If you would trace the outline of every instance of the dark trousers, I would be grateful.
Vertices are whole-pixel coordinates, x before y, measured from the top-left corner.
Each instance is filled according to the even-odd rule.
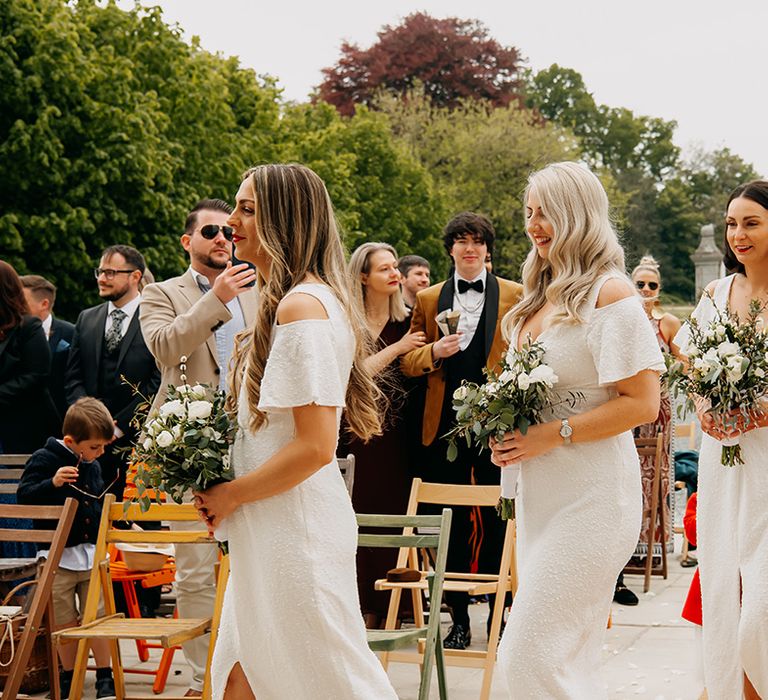
[[[506,527],[506,523],[500,519],[494,507],[451,506],[453,512],[447,560],[447,572],[471,572],[476,565],[475,573],[498,573]],[[468,485],[498,485],[500,481],[500,469],[490,462],[490,450],[479,453],[477,447],[468,448],[465,441],[458,443],[458,455],[455,461],[449,462],[446,456],[447,442],[438,436],[430,446],[424,449],[421,476],[426,482]],[[469,595],[459,592],[445,592],[446,604],[451,608],[453,621],[460,624],[469,625],[468,611]],[[422,506],[422,512],[439,512],[443,506]],[[496,596],[490,596],[491,607]],[[441,428],[439,435],[447,433]]]

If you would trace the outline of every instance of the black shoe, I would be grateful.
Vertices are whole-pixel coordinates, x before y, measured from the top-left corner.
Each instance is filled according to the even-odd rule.
[[[116,697],[115,690],[114,681],[112,677],[105,677],[103,678],[97,678],[95,683],[96,693],[96,698],[99,700],[108,700]]]
[[[469,626],[461,623],[454,623],[451,627],[446,637],[443,641],[444,648],[449,649],[466,649],[471,643],[471,632]]]
[[[60,673],[59,680],[60,696],[61,700],[67,700],[69,696],[72,680],[72,672],[70,671],[67,676],[63,676],[61,671]],[[52,697],[52,693],[45,697],[49,698]]]
[[[613,597],[613,601],[620,605],[631,606],[636,606],[639,602],[638,596],[622,583],[617,582]]]

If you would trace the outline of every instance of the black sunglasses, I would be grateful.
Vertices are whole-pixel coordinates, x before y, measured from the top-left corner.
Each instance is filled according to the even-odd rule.
[[[640,280],[635,283],[637,288],[641,290],[647,285],[651,291],[656,291],[659,286],[659,282],[647,282]]]
[[[231,242],[233,238],[234,230],[231,226],[223,225],[210,224],[202,226],[200,230],[201,234],[205,239],[210,240],[215,238],[220,230],[227,241]]]

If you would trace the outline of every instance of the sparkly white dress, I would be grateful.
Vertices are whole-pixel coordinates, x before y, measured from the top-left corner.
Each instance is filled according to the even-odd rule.
[[[289,491],[239,507],[227,520],[231,570],[212,667],[213,699],[221,699],[233,664],[239,661],[258,700],[305,700],[334,699],[385,700],[397,697],[377,657],[369,650],[357,592],[355,562],[358,529],[349,497],[335,460]],[[241,396],[238,413],[239,430],[231,456],[238,477],[256,469],[291,440],[295,432],[291,407],[313,404],[337,407],[340,418],[354,355],[354,338],[345,313],[331,290],[323,284],[301,284],[290,291],[311,294],[323,303],[329,319],[302,321],[276,326],[261,386],[260,409],[268,413],[268,423],[253,434],[249,429],[249,412],[244,392]]]
[[[768,497],[768,428],[759,428],[743,434],[739,440],[745,464],[728,468],[721,464],[721,443],[708,435],[703,434],[700,453],[697,510],[697,546],[702,594],[702,622],[705,684],[710,700],[740,700],[743,696],[743,674],[744,670],[761,698],[768,698],[768,509],[765,504]],[[715,316],[715,307],[727,309],[733,275],[717,281],[712,300],[703,296],[693,314],[701,324],[708,324]],[[685,355],[688,350],[688,331],[684,324],[674,341]]]
[[[517,502],[517,545],[519,586],[498,652],[498,664],[511,698],[537,700],[547,699],[592,700],[606,696],[604,684],[599,677],[600,653],[617,576],[636,547],[641,521],[642,498],[639,462],[630,431],[607,439],[558,447],[542,456],[521,462]],[[545,419],[561,419],[600,406],[616,396],[615,383],[648,369],[661,371],[665,366],[654,333],[637,298],[631,297],[598,309],[593,307],[605,278],[599,279],[586,303],[586,320],[578,325],[555,324],[538,336],[546,350],[544,361],[558,374],[557,393],[581,392],[585,399],[574,408],[564,405],[556,406]],[[518,328],[510,342],[510,348],[516,348]]]

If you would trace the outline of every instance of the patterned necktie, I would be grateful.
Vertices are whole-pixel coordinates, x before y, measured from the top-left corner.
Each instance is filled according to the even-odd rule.
[[[110,314],[112,322],[105,335],[105,342],[108,352],[112,353],[116,351],[119,346],[122,339],[122,324],[123,320],[127,315],[125,312],[119,309],[114,309]]]

